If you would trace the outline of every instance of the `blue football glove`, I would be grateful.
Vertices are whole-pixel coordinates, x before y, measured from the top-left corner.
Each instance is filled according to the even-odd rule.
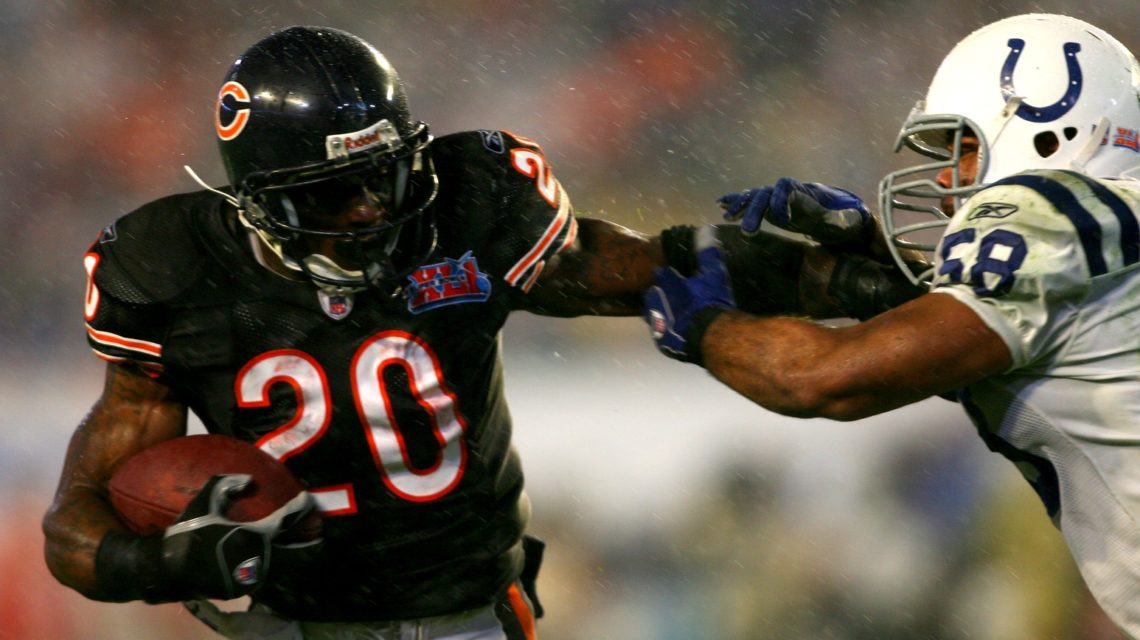
[[[703,227],[696,233],[697,269],[693,276],[686,278],[673,268],[660,268],[655,271],[656,286],[649,288],[644,295],[644,318],[650,328],[651,335],[660,351],[669,357],[686,362],[703,364],[700,343],[710,323],[724,311],[736,307],[722,253],[712,227]]]
[[[724,218],[729,221],[739,221],[742,233],[752,236],[759,231],[762,221],[766,219],[779,228],[805,235],[822,244],[869,243],[875,236],[874,218],[861,199],[849,191],[816,183],[802,183],[790,178],[780,178],[776,184],[724,195],[717,202],[725,209]]]

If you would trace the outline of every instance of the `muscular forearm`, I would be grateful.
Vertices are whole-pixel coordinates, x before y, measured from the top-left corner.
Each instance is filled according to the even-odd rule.
[[[124,528],[113,512],[106,494],[106,485],[116,467],[132,455],[155,443],[184,434],[186,427],[186,410],[168,387],[127,366],[108,365],[103,395],[74,433],[70,442],[56,495],[43,520],[46,562],[53,575],[62,583],[93,599],[107,599],[97,580],[96,557],[100,544],[108,531]]]
[[[824,414],[823,398],[818,391],[818,385],[809,379],[815,372],[815,360],[825,353],[829,342],[828,329],[800,319],[785,317],[762,318],[737,312],[726,312],[710,324],[701,342],[703,365],[714,377],[759,405],[782,414],[800,417],[814,417]]]
[[[930,395],[925,389],[905,389],[892,373],[890,349],[876,349],[860,337],[866,332],[864,325],[836,328],[797,318],[783,317],[761,318],[737,312],[724,313],[710,325],[702,341],[703,365],[714,377],[759,405],[778,413],[796,417],[824,417],[837,420],[854,420],[899,407]]]
[[[103,599],[99,592],[95,568],[95,558],[100,543],[108,531],[123,528],[96,491],[82,488],[74,488],[56,499],[44,520],[45,557],[49,570],[58,581],[91,599]]]
[[[653,270],[665,263],[660,237],[652,237],[603,220],[579,218],[578,238],[572,250],[555,256],[547,266],[543,275],[525,298],[523,308],[545,315],[568,317],[582,315],[627,316],[640,314],[642,292],[652,284]]]
[[[806,320],[784,317],[761,318],[734,311],[723,313],[709,325],[702,339],[703,365],[718,379],[753,401],[773,411],[799,417],[824,417],[840,420],[856,420],[963,387],[1008,369],[1012,357],[1003,340],[968,307],[948,295],[928,294],[859,324],[831,328]]]

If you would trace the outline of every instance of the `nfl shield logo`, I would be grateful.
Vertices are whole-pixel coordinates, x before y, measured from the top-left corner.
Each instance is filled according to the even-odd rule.
[[[243,562],[236,567],[233,572],[233,577],[237,583],[248,586],[258,582],[258,574],[261,563],[261,556],[256,556]]]
[[[335,320],[339,320],[345,318],[351,312],[353,300],[351,294],[329,294],[322,290],[318,290],[318,296],[322,309],[327,315]]]
[[[651,334],[654,339],[659,339],[664,335],[667,328],[667,322],[665,316],[658,310],[652,308],[649,312],[650,316],[649,323]]]

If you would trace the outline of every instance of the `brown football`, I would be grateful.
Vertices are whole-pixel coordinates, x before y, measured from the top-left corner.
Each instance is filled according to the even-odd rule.
[[[134,532],[145,535],[163,531],[173,523],[213,475],[238,473],[252,475],[252,485],[233,497],[225,513],[229,519],[240,522],[254,521],[271,514],[305,488],[281,462],[249,443],[225,435],[207,434],[174,438],[149,447],[129,458],[115,471],[109,483],[110,501],[119,518]],[[306,519],[281,539],[286,542],[300,542],[318,539],[321,534],[321,519],[315,508]]]

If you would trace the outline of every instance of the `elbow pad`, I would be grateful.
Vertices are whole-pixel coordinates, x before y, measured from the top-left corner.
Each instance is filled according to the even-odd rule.
[[[927,291],[925,287],[914,284],[896,268],[859,255],[846,253],[838,255],[828,284],[827,293],[838,302],[847,317],[865,320],[920,296]]]

